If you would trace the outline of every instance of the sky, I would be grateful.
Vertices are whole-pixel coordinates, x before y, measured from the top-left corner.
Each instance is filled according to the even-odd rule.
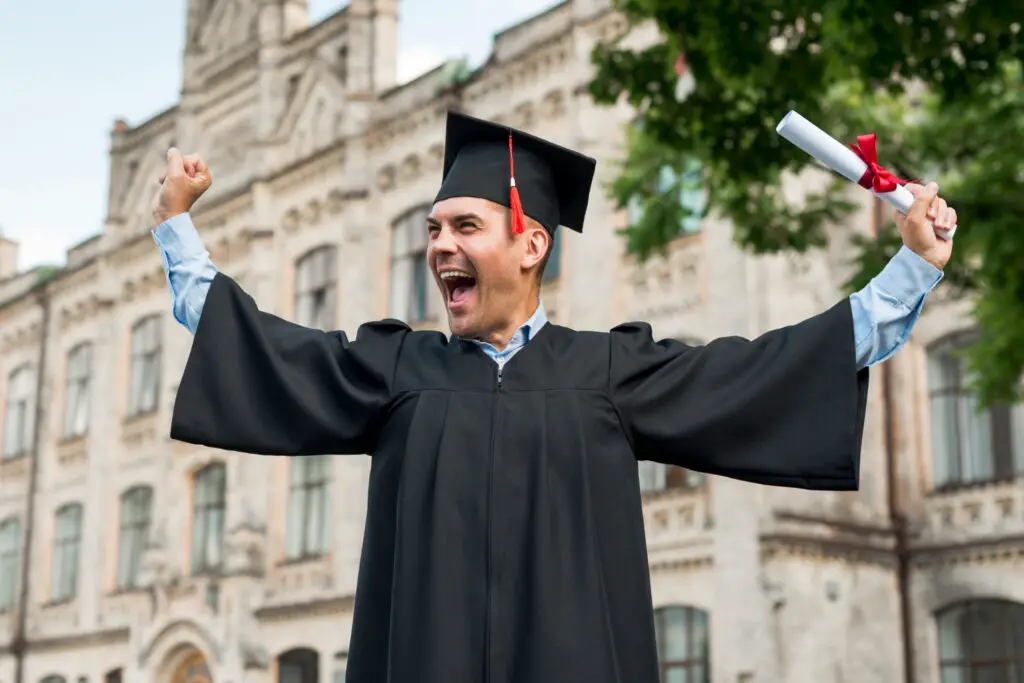
[[[108,149],[113,121],[121,117],[133,126],[173,105],[178,99],[187,0],[142,1],[138,0],[54,0],[47,2],[0,2],[0,141],[6,158],[0,165],[0,233],[20,243],[20,269],[28,269],[43,264],[63,265],[66,249],[102,230],[108,189]],[[481,63],[490,51],[495,33],[555,4],[555,0],[443,0],[444,12],[438,12],[439,0],[400,0],[399,79],[404,82],[451,57],[468,57],[474,65]],[[316,22],[348,4],[341,0],[308,0],[311,22]]]

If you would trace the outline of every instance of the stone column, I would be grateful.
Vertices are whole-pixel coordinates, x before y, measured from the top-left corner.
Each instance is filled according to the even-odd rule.
[[[597,169],[590,194],[583,235],[563,233],[567,267],[565,286],[569,288],[563,295],[567,311],[566,323],[579,329],[606,329],[620,322],[615,307],[615,290],[620,279],[624,243],[617,233],[616,215],[618,211],[609,195],[609,184],[614,178],[617,169],[616,164],[622,153],[622,112],[616,107],[599,107],[594,104],[585,87],[591,75],[589,56],[595,41],[585,28],[575,28],[573,46],[575,53],[570,61],[568,111],[571,120],[573,145],[576,150],[597,160]]]

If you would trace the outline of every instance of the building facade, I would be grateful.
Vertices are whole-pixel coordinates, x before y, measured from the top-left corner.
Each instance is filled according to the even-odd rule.
[[[259,458],[169,441],[170,414],[191,338],[173,319],[161,259],[149,233],[148,207],[169,145],[205,154],[216,180],[193,214],[214,262],[253,295],[262,309],[310,326],[353,331],[363,321],[394,315],[418,327],[444,329],[443,313],[424,265],[423,218],[440,179],[445,113],[450,106],[529,130],[600,160],[584,235],[560,234],[542,295],[552,320],[581,329],[605,329],[624,320],[647,319],[659,336],[701,341],[732,333],[750,337],[821,311],[839,299],[848,259],[844,236],[875,229],[882,214],[859,190],[862,206],[827,249],[809,256],[752,257],[733,246],[730,226],[712,217],[683,225],[668,254],[638,266],[616,232],[630,220],[605,193],[633,115],[627,107],[599,108],[586,95],[591,46],[627,31],[607,0],[570,0],[497,35],[489,61],[470,75],[450,63],[403,85],[396,84],[397,0],[359,0],[312,26],[303,0],[189,0],[182,92],[179,104],[135,127],[117,121],[111,135],[108,217],[103,233],[70,249],[63,269],[18,273],[15,243],[0,241],[0,683],[154,682],[325,683],[343,680],[366,499],[368,458]],[[640,465],[664,683],[900,682],[909,670],[917,683],[1024,682],[1024,504],[1024,455],[1024,413],[1015,405],[977,413],[955,348],[969,338],[969,304],[940,289],[931,299],[905,350],[873,374],[859,492],[827,493],[772,489],[660,466]],[[654,36],[641,26],[627,37],[641,42]],[[680,201],[701,202],[699,185]]]

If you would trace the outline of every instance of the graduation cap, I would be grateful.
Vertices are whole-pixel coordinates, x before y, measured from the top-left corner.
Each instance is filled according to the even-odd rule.
[[[456,112],[448,111],[442,185],[434,202],[454,197],[473,197],[485,199],[506,207],[512,211],[513,232],[521,233],[524,229],[523,215],[534,219],[553,235],[559,225],[581,233],[596,165],[596,160],[524,132]]]

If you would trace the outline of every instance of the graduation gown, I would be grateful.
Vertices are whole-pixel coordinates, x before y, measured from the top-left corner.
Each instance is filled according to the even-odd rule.
[[[723,338],[700,347],[654,339],[648,324],[625,324],[605,333],[576,331],[553,324],[546,325],[502,370],[475,344],[389,320],[362,325],[354,338],[305,328],[266,313],[229,277],[218,273],[211,286],[175,402],[172,439],[248,453],[288,455],[369,454],[372,460],[365,532],[354,609],[347,675],[348,683],[658,683],[656,647],[637,460],[650,460],[762,484],[825,490],[856,490],[869,374],[856,368],[850,304],[845,300],[820,315],[753,340]]]

